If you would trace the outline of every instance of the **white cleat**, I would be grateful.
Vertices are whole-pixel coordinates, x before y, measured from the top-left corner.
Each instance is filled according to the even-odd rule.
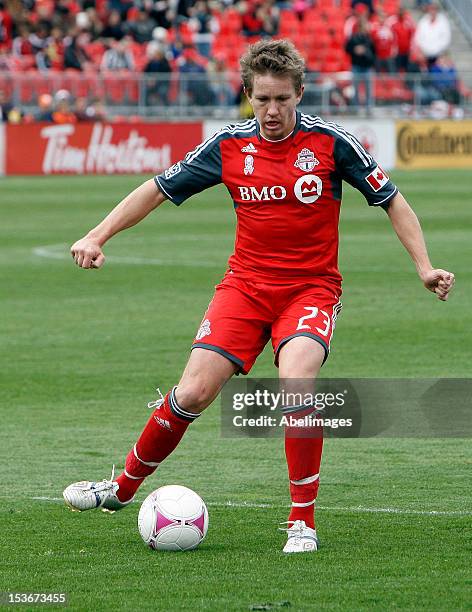
[[[283,549],[283,553],[293,553],[314,552],[319,549],[319,542],[317,536],[316,531],[306,525],[305,521],[298,520],[293,522],[289,521],[290,527],[286,528],[281,528],[281,530],[286,531],[288,535],[288,539]]]
[[[111,479],[98,482],[84,481],[74,483],[68,486],[63,492],[63,497],[67,506],[73,511],[80,512],[100,507],[103,511],[112,513],[125,507],[133,501],[134,497],[125,502],[121,502],[118,498],[116,494],[119,488],[118,483],[113,480],[114,476],[114,465],[113,467]]]

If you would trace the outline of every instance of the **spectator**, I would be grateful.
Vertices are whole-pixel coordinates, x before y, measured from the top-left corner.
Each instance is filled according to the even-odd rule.
[[[218,27],[211,13],[207,2],[203,0],[199,0],[189,10],[191,17],[189,22],[195,31],[195,41],[199,53],[205,57],[210,57],[212,34]]]
[[[38,112],[34,115],[34,119],[39,122],[53,122],[53,97],[49,94],[46,93],[39,96],[38,101]]]
[[[7,122],[9,114],[13,108],[13,105],[8,101],[4,91],[0,89],[0,122]]]
[[[88,108],[87,111],[93,121],[100,121],[102,122],[107,120],[107,115],[105,106],[101,100],[95,99]]]
[[[351,56],[353,78],[354,94],[353,102],[358,108],[360,105],[360,90],[362,84],[365,89],[365,93],[364,104],[369,112],[372,105],[372,70],[375,64],[375,54],[373,42],[368,30],[368,23],[365,17],[361,17],[358,22],[357,31],[354,32],[345,45],[346,52]]]
[[[347,17],[343,28],[345,40],[348,40],[358,28],[359,19],[362,17],[369,18],[369,10],[367,6],[363,3],[358,3],[353,7],[353,11],[351,15]]]
[[[47,46],[50,29],[47,23],[39,22],[34,30],[29,37],[29,41],[32,47],[33,51],[35,55],[39,52],[44,51]]]
[[[62,124],[75,123],[78,121],[73,111],[71,110],[70,105],[71,95],[65,90],[61,90],[56,93],[55,98],[55,109],[52,114],[52,116],[54,123]]]
[[[9,111],[8,116],[8,123],[14,124],[18,124],[22,122],[24,118],[24,112],[18,107],[14,107]]]
[[[36,54],[36,61],[39,71],[46,71],[50,69],[57,70],[62,70],[64,67],[64,32],[58,27],[53,27],[50,35],[47,39],[47,43],[45,48]]]
[[[284,8],[292,9],[297,16],[300,21],[303,21],[304,15],[306,11],[310,8],[311,3],[307,0],[294,0],[294,1],[291,7],[289,3],[285,3],[288,5],[283,7]]]
[[[12,59],[11,54],[7,53],[6,49],[0,47],[0,71],[8,71],[12,69],[14,69],[14,62]]]
[[[85,11],[79,12],[76,16],[76,25],[79,30],[88,32],[92,40],[98,39],[102,34],[104,26],[97,12],[94,7],[90,7]]]
[[[242,23],[243,33],[249,37],[262,36],[266,35],[271,36],[277,34],[279,18],[279,11],[272,0],[265,0],[261,3],[257,0],[247,0],[247,2],[241,4],[243,8]]]
[[[149,16],[145,10],[139,10],[135,20],[131,21],[125,26],[126,32],[131,35],[135,42],[142,44],[152,40],[152,33],[156,26],[156,22],[152,19]]]
[[[14,39],[12,45],[12,53],[15,57],[32,66],[34,63],[34,54],[33,47],[29,39],[30,33],[30,28],[28,23],[20,23],[17,27],[17,35]]]
[[[164,49],[159,43],[152,43],[148,47],[149,60],[142,72],[149,75],[153,74],[158,75],[154,80],[150,78],[146,80],[147,104],[155,104],[168,105],[168,94],[170,82],[171,67],[165,55]]]
[[[187,78],[182,82],[182,86],[184,87],[189,99],[189,103],[198,106],[204,106],[211,105],[213,101],[213,95],[208,82],[206,71],[196,50],[191,48],[185,48],[179,60],[179,72],[183,75],[187,75]]]
[[[176,19],[178,23],[185,21],[189,18],[189,11],[194,4],[195,4],[195,0],[177,0],[176,5],[176,13],[177,11]]]
[[[89,113],[89,108],[88,99],[85,97],[80,97],[76,99],[74,107],[74,112],[77,122],[87,122],[92,120]]]
[[[450,24],[447,16],[438,10],[438,6],[434,1],[427,6],[427,11],[419,21],[417,27],[414,38],[414,42],[426,59],[428,67],[434,64],[438,57],[447,51],[451,41],[451,33]]]
[[[261,13],[258,10],[258,5],[255,1],[249,0],[245,0],[239,4],[242,10],[242,31],[245,36],[250,37],[261,36],[264,32],[263,26],[264,25]]]
[[[434,64],[430,66],[429,70],[431,77],[431,85],[440,93],[441,97],[449,103],[456,105],[460,103],[459,80],[456,68],[449,55],[446,53],[439,57]]]
[[[374,13],[373,0],[352,0],[351,2],[351,6],[355,11],[359,10],[359,5],[364,5],[368,11],[369,15],[373,15]]]
[[[132,0],[108,0],[108,6],[111,11],[118,11],[120,15],[122,20],[125,21],[127,17],[127,14],[130,8],[132,8],[134,4]]]
[[[371,30],[372,38],[374,45],[376,60],[376,71],[383,72],[391,74],[395,72],[395,57],[397,53],[397,48],[395,35],[386,20],[385,14],[379,11],[377,21]]]
[[[10,13],[6,7],[4,2],[0,0],[0,48],[8,50],[10,49],[12,41],[13,27],[13,21],[12,17]]]
[[[128,47],[128,39],[124,39],[120,41],[111,41],[109,49],[104,53],[101,64],[101,70],[108,70],[112,71],[123,70],[134,70],[134,61],[133,56]]]
[[[119,11],[115,10],[111,11],[108,17],[107,22],[101,34],[102,38],[108,38],[113,39],[119,41],[124,37],[124,33],[120,15]]]
[[[74,106],[74,113],[77,121],[79,122],[106,121],[106,113],[103,104],[97,98],[91,102],[85,97],[78,97]]]
[[[88,38],[88,34],[83,34],[71,37],[66,43],[64,55],[64,68],[67,68],[82,71],[86,69],[91,61],[91,59],[85,49],[85,45]]]
[[[410,51],[413,38],[416,29],[416,25],[413,19],[406,9],[402,7],[399,9],[398,14],[393,16],[388,19],[388,22],[396,38],[397,49],[396,64],[397,71],[408,71],[410,56]]]
[[[405,76],[405,84],[414,94],[414,101],[421,106],[428,106],[442,97],[436,88],[431,84],[431,77],[426,69],[424,59],[413,46],[411,52],[408,68],[408,72]]]
[[[265,0],[262,5],[259,11],[259,14],[262,19],[263,23],[263,34],[269,36],[273,36],[277,35],[279,28],[280,12],[275,0]]]
[[[156,23],[158,27],[161,27],[166,29],[170,29],[176,17],[175,12],[171,7],[168,0],[159,0],[154,2],[151,9],[150,14],[152,18]]]
[[[235,100],[235,94],[231,87],[228,73],[223,56],[218,56],[209,62],[208,69],[210,84],[216,104],[220,107],[226,107],[232,104]]]

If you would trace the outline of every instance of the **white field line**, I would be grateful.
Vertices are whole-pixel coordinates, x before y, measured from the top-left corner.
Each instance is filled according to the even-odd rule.
[[[189,267],[203,267],[207,268],[222,267],[219,265],[206,260],[196,260],[193,256],[191,261],[182,260],[177,262],[175,261],[153,258],[126,256],[115,256],[111,255],[106,257],[106,261],[118,264],[143,265],[170,266],[175,265]],[[33,255],[44,258],[58,260],[72,260],[70,253],[66,244],[61,243],[36,247],[32,251]]]
[[[395,508],[373,508],[360,506],[354,507],[330,506],[316,505],[317,510],[334,512],[355,513],[378,513],[408,515],[439,516],[472,516],[472,511],[451,511],[429,510],[422,510]],[[207,505],[215,507],[256,508],[268,509],[281,508],[287,509],[291,506],[288,504],[279,504],[227,501],[225,502],[208,502]],[[63,497],[54,497],[37,496],[30,498],[35,501],[50,502],[63,502]]]

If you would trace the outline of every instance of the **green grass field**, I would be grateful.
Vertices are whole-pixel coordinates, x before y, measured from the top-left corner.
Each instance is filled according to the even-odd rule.
[[[195,197],[179,209],[168,203],[137,227],[113,239],[106,250],[109,260],[101,271],[82,271],[72,265],[67,247],[97,222],[118,200],[142,180],[135,177],[4,179],[0,185],[1,373],[1,554],[0,591],[68,592],[70,609],[79,610],[390,610],[470,610],[470,530],[471,518],[470,441],[455,439],[330,439],[325,445],[317,522],[322,548],[317,554],[284,557],[278,523],[285,520],[289,503],[282,440],[224,439],[220,436],[218,401],[194,424],[175,453],[140,490],[139,501],[160,484],[180,483],[196,489],[208,503],[211,526],[206,540],[197,551],[182,554],[153,552],[143,547],[136,526],[139,503],[119,514],[72,514],[59,502],[63,488],[73,480],[107,478],[114,462],[119,468],[146,419],[155,386],[166,390],[175,383],[187,359],[188,348],[232,248],[234,212],[223,188]],[[383,211],[369,208],[361,196],[349,188],[345,192],[342,217],[341,269],[345,277],[342,315],[338,322],[332,354],[322,373],[328,377],[471,377],[472,315],[471,304],[472,218],[470,206],[472,175],[468,171],[394,172],[394,177],[422,220],[434,265],[455,271],[458,283],[450,300],[444,304],[422,288]],[[253,376],[274,376],[271,351],[266,350],[253,369]]]

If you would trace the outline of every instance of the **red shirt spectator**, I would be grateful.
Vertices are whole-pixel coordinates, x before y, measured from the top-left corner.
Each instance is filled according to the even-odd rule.
[[[250,2],[245,3],[245,10],[242,16],[242,25],[243,33],[247,36],[257,36],[263,34],[263,29],[264,23],[262,18],[259,12],[259,5],[255,2],[248,1]]]
[[[409,13],[404,8],[400,8],[398,15],[390,16],[387,21],[395,35],[397,44],[397,56],[396,61],[397,65],[397,69],[407,71],[409,61],[411,46],[416,27],[415,22]]]
[[[377,59],[384,60],[392,58],[396,53],[396,38],[391,28],[384,23],[380,23],[378,26],[373,28],[371,34],[373,38]]]
[[[405,9],[401,8],[397,15],[390,17],[387,21],[389,24],[396,37],[397,45],[399,54],[405,55],[409,55],[412,40],[416,27],[416,25],[412,17]]]
[[[9,50],[11,46],[12,41],[13,21],[9,11],[5,8],[4,3],[0,1],[0,48]]]
[[[396,38],[392,30],[385,20],[385,16],[380,13],[377,23],[372,24],[371,34],[373,39],[376,57],[376,67],[379,72],[395,72],[394,59],[397,53]]]
[[[62,124],[71,123],[77,123],[77,118],[70,108],[68,99],[62,99],[57,102],[56,109],[52,114],[52,116],[54,123]]]
[[[18,35],[14,39],[12,45],[12,54],[16,57],[23,60],[28,57],[31,61],[31,65],[33,64],[34,52],[33,47],[29,39],[30,34],[30,30],[28,24],[21,24],[18,28]]]

